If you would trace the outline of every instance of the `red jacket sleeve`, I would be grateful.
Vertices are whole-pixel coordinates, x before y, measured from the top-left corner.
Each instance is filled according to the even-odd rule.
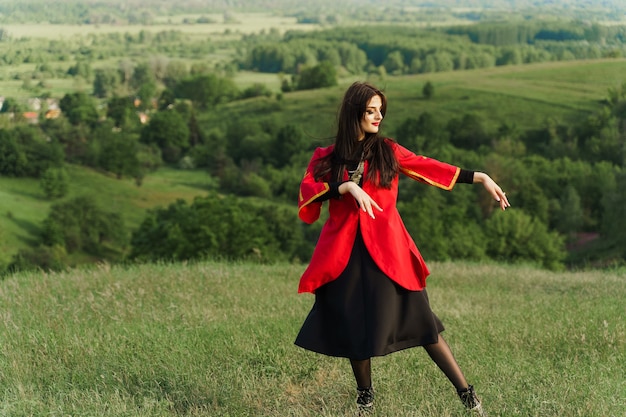
[[[321,212],[322,202],[315,200],[329,191],[330,187],[327,182],[315,181],[313,171],[318,159],[326,155],[330,152],[329,148],[317,148],[314,153],[309,163],[306,171],[300,185],[298,200],[298,213],[301,220],[309,224],[315,222],[319,217]]]
[[[446,190],[451,190],[455,185],[461,170],[460,168],[434,159],[423,156],[419,156],[407,149],[396,143],[392,143],[392,145],[402,173],[415,180]]]

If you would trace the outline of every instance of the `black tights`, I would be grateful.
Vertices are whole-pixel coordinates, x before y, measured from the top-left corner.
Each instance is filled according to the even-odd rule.
[[[440,335],[437,343],[424,346],[425,349],[431,358],[443,372],[457,390],[463,390],[468,388],[468,384],[463,373],[458,364],[448,344]]]
[[[468,384],[463,373],[460,368],[447,342],[440,336],[437,343],[424,346],[427,353],[436,364],[443,372],[457,390],[462,390],[467,388]],[[371,358],[363,360],[350,360],[358,388],[366,388],[371,387]]]
[[[372,386],[371,377],[371,359],[369,358],[364,360],[350,360],[350,361],[357,385],[358,388],[369,388]]]

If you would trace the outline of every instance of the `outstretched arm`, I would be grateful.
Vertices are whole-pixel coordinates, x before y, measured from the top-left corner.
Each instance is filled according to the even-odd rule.
[[[485,188],[492,196],[495,200],[499,202],[502,210],[504,210],[508,207],[511,207],[506,196],[506,193],[502,191],[501,187],[488,175],[482,172],[474,172],[474,183],[482,183]]]

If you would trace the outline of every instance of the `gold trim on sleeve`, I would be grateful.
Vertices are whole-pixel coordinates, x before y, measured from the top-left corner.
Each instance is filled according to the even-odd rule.
[[[301,204],[299,208],[299,211],[304,207],[308,205],[313,201],[326,193],[330,190],[330,187],[328,183],[324,182],[323,184],[324,186],[324,190],[310,198],[309,200]],[[300,190],[299,200],[302,201],[303,199],[302,193]]]
[[[436,182],[425,177],[421,175],[414,171],[410,170],[406,168],[401,168],[401,171],[406,175],[410,177],[445,190],[451,190],[455,185],[457,180],[460,173],[460,168],[457,166],[455,174],[450,183],[446,185]]]

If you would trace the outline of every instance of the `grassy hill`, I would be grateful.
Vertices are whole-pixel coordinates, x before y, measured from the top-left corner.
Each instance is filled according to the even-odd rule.
[[[312,296],[295,294],[303,266],[209,263],[189,264],[112,267],[106,265],[50,274],[38,273],[18,274],[0,282],[0,415],[16,417],[38,415],[125,416],[354,416],[354,385],[347,361],[314,354],[295,347],[292,342],[312,303]],[[460,263],[434,263],[429,283],[431,304],[446,326],[445,334],[469,380],[476,385],[491,416],[619,417],[626,406],[626,324],[623,319],[626,284],[623,272],[552,273],[525,267]],[[465,415],[452,387],[419,347],[373,360],[373,369],[377,400],[375,416],[432,416],[453,417]]]
[[[70,179],[68,198],[85,195],[93,198],[104,211],[121,213],[127,226],[132,229],[143,220],[146,210],[158,206],[165,206],[177,199],[189,201],[215,187],[215,181],[204,171],[189,171],[164,168],[147,176],[140,187],[131,179],[119,180],[111,176],[78,166],[68,166],[68,175]],[[35,243],[40,231],[42,221],[47,217],[49,208],[54,202],[46,199],[37,179],[0,177],[0,264],[8,262],[13,254],[19,250]]]
[[[373,75],[369,80],[384,90],[389,100],[388,112],[385,124],[385,132],[393,136],[395,127],[408,117],[416,117],[426,110],[442,120],[461,116],[465,113],[472,113],[482,117],[487,123],[489,128],[496,128],[503,123],[514,124],[521,129],[541,127],[550,119],[569,124],[576,122],[600,108],[609,88],[616,88],[626,81],[626,59],[567,61],[515,66],[504,66],[487,69],[401,76],[390,76],[383,79]],[[256,115],[260,118],[274,117],[300,125],[314,138],[324,138],[333,134],[335,116],[342,94],[350,83],[363,77],[349,77],[341,79],[338,87],[312,91],[303,91],[286,94],[282,105],[262,100],[252,100],[233,103],[228,106],[228,118],[234,118],[237,114]],[[434,97],[429,100],[423,99],[422,88],[428,80],[436,87]],[[242,80],[248,83],[254,78],[249,74],[241,74]],[[264,74],[260,80],[268,80]]]

